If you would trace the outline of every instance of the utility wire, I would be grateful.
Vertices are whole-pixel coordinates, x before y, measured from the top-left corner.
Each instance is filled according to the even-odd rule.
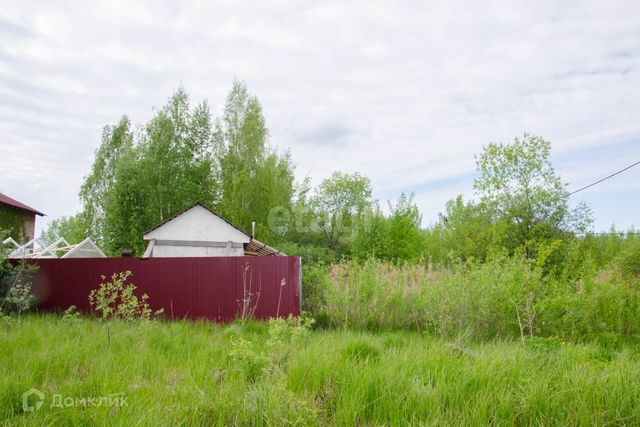
[[[598,184],[619,174],[631,168],[640,164],[640,160],[616,172],[611,174],[606,177],[592,183],[567,194],[569,195],[566,196],[570,196]]]

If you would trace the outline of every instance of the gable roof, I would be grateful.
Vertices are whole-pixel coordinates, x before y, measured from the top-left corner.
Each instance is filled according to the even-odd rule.
[[[180,211],[164,221],[152,228],[144,232],[143,235],[146,235],[159,228],[183,214],[187,212],[197,206],[199,206],[203,208],[219,218],[235,229],[249,237],[250,237],[250,234],[215,212],[202,204],[201,202],[197,202],[182,211]]]
[[[46,215],[32,208],[27,205],[20,202],[4,194],[0,193],[0,203],[1,203],[20,209],[30,212],[40,216]]]
[[[90,258],[106,258],[106,255],[102,251],[90,238],[86,238],[86,239],[79,243],[75,245],[70,245],[70,250],[60,258]],[[92,255],[87,257],[87,254]]]

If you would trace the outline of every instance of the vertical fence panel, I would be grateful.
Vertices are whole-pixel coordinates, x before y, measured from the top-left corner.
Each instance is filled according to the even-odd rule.
[[[166,316],[170,318],[206,319],[219,322],[229,322],[240,315],[243,298],[247,293],[252,295],[249,306],[256,318],[264,319],[278,315],[283,316],[299,314],[299,303],[300,257],[201,257],[197,258],[147,258],[38,259],[29,261],[40,267],[33,280],[33,289],[37,299],[37,308],[43,311],[64,310],[73,304],[82,312],[89,312],[88,296],[91,290],[96,289],[105,275],[108,281],[113,273],[127,270],[133,272],[129,281],[137,286],[136,294],[140,296],[145,292],[149,297],[150,306],[155,310],[163,308]]]

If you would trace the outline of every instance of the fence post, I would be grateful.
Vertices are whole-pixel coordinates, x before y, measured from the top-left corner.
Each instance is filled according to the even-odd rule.
[[[300,256],[298,265],[299,271],[299,282],[298,287],[299,285],[299,289],[298,296],[299,294],[298,301],[298,315],[302,314],[302,259]]]

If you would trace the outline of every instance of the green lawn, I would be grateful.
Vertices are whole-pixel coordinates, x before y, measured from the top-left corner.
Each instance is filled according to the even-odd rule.
[[[286,425],[290,424],[317,425],[636,425],[640,423],[640,351],[630,347],[609,351],[592,344],[573,345],[547,339],[528,340],[524,349],[520,341],[471,344],[444,341],[416,333],[362,333],[346,331],[313,331],[291,338],[289,328],[271,329],[267,324],[227,325],[181,322],[170,323],[102,324],[95,320],[63,321],[59,316],[31,316],[0,323],[0,419],[9,425]],[[34,412],[23,412],[22,395],[33,386],[45,393],[44,404]]]

